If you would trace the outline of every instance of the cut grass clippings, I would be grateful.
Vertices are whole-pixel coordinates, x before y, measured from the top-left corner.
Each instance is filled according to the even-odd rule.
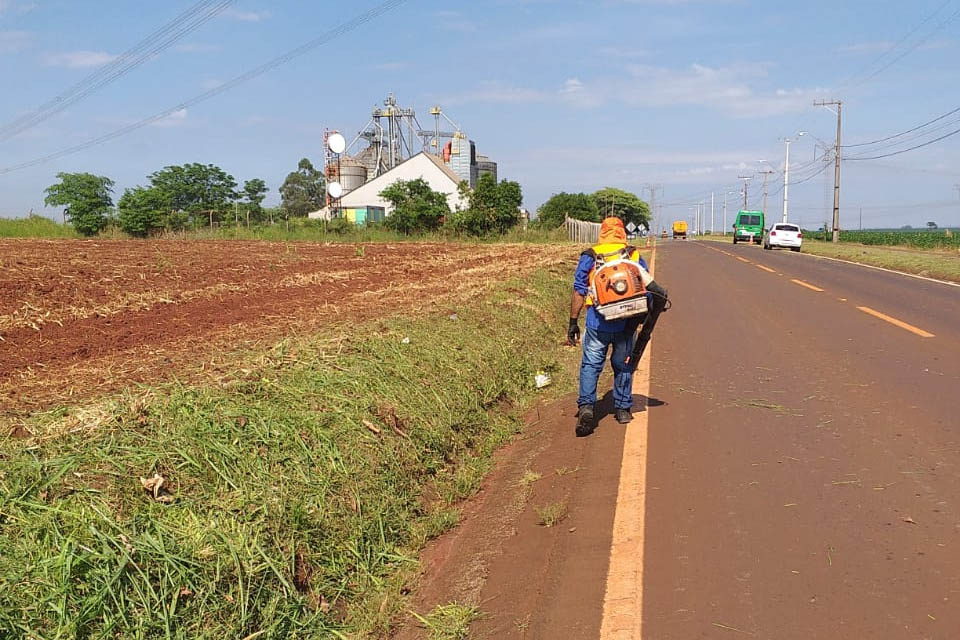
[[[399,319],[357,327],[350,338],[310,337],[281,343],[262,357],[258,368],[238,370],[218,387],[174,385],[137,393],[98,408],[67,408],[36,416],[0,435],[0,638],[210,638],[353,638],[385,634],[404,607],[403,596],[423,544],[458,522],[457,502],[476,491],[491,462],[491,453],[518,431],[520,410],[539,393],[561,394],[574,378],[560,373],[576,354],[561,348],[558,334],[565,325],[569,273],[564,269],[544,270],[456,309],[456,321],[447,316]],[[558,385],[536,392],[533,378],[537,370],[553,371]]]

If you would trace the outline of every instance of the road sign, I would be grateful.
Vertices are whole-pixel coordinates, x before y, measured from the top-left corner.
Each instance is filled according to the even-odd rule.
[[[637,226],[636,224],[631,221],[626,226],[626,230],[630,233],[634,233],[638,227]]]

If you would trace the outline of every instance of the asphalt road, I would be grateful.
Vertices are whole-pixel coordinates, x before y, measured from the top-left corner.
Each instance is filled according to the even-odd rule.
[[[662,317],[634,389],[641,409],[627,429],[605,416],[593,437],[573,438],[574,399],[540,416],[534,431],[511,453],[493,481],[434,574],[478,590],[482,619],[473,626],[474,638],[653,639],[735,638],[808,639],[959,638],[960,624],[960,288],[794,253],[712,242],[679,242],[662,244],[655,256],[656,279],[669,288],[675,306]],[[570,513],[561,526],[539,527],[536,507],[562,498]],[[543,474],[524,505],[497,495],[515,496],[523,468]],[[425,608],[455,599],[444,587],[421,602]],[[479,553],[455,550],[480,545],[491,560],[478,562]]]
[[[960,302],[960,288],[786,252],[712,243],[670,243],[657,253],[657,278],[669,286],[676,305],[657,332],[650,394],[668,403],[649,417],[643,584],[643,637],[688,639],[746,635],[761,638],[960,638]]]

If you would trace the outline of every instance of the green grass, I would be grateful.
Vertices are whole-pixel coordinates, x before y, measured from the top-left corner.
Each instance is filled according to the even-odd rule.
[[[945,229],[931,230],[869,230],[865,231],[849,230],[840,230],[840,243],[851,243],[876,246],[901,246],[922,249],[955,249],[960,250],[960,231]],[[805,239],[820,239],[824,237],[822,231],[810,231],[804,230]]]
[[[953,250],[928,250],[870,246],[847,243],[836,244],[811,240],[805,237],[802,250],[806,253],[836,258],[954,282],[960,282],[960,248]]]
[[[428,631],[430,640],[466,640],[469,636],[469,627],[471,623],[481,617],[479,610],[474,607],[453,603],[446,605],[439,605],[425,617],[414,614]]]
[[[37,215],[33,215],[23,218],[0,218],[0,238],[77,238],[81,236],[74,231],[72,227],[58,223],[48,218]]]
[[[564,393],[575,377],[564,374],[575,354],[559,347],[558,330],[564,326],[569,274],[559,268],[538,273],[457,309],[457,317],[400,318],[368,324],[346,336],[316,336],[287,341],[251,358],[216,385],[131,390],[129,395],[94,406],[55,409],[0,431],[0,638],[185,638],[352,638],[385,633],[405,607],[404,589],[416,571],[421,545],[458,522],[457,502],[476,491],[496,449],[518,432],[520,411],[539,393]],[[554,386],[538,393],[533,386],[536,370],[554,371]],[[156,473],[167,481],[158,499],[140,483]],[[527,291],[522,307],[516,300],[516,289]],[[458,629],[464,626],[437,622],[438,628]]]
[[[165,232],[163,236],[171,238],[218,240],[255,240],[285,242],[315,242],[360,243],[383,242],[391,243],[410,242],[445,242],[449,241],[487,243],[509,242],[518,243],[567,243],[566,232],[562,229],[544,230],[532,225],[526,230],[516,227],[505,234],[478,238],[455,235],[443,230],[428,234],[408,235],[399,234],[377,226],[370,227],[349,225],[338,222],[329,227],[319,220],[295,219],[288,222],[279,221],[274,224],[253,225],[248,228],[242,225],[236,226],[229,222],[215,228],[201,227],[192,230],[177,232]],[[0,238],[78,238],[83,237],[70,227],[41,216],[34,215],[27,218],[8,219],[0,217]],[[115,226],[109,226],[97,236],[109,239],[125,239],[131,237]]]
[[[568,511],[566,503],[562,501],[552,503],[541,507],[537,507],[536,510],[541,525],[548,528],[556,525],[566,518]]]

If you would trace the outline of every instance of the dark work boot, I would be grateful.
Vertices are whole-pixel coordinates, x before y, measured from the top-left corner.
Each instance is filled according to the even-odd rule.
[[[596,424],[593,405],[583,405],[579,407],[577,424],[575,429],[577,437],[585,437],[590,435],[594,432]]]
[[[631,422],[633,418],[631,411],[628,409],[619,408],[615,410],[615,418],[618,423],[623,424],[627,424]]]

